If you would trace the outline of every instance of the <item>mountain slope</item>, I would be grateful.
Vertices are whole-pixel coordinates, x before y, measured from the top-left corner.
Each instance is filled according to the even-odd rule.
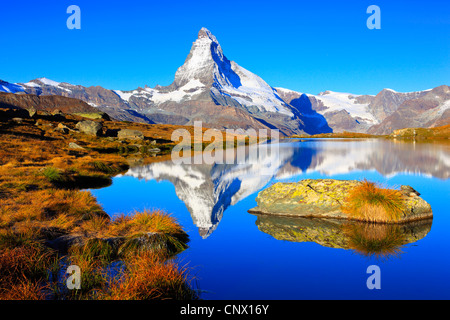
[[[444,85],[433,89],[416,93],[414,98],[403,101],[394,112],[393,112],[388,116],[378,125],[372,127],[369,131],[369,133],[376,134],[390,134],[394,130],[414,127],[419,128],[432,127],[450,124],[450,116],[449,112],[450,108],[450,87]]]
[[[233,61],[228,60],[215,36],[208,30],[203,28],[199,31],[197,40],[193,43],[190,52],[182,66],[177,69],[174,81],[171,85],[164,87],[158,86],[154,88],[139,88],[129,92],[115,91],[122,99],[127,100],[129,104],[137,105],[141,102],[147,101],[147,105],[138,109],[151,119],[157,119],[163,115],[167,117],[180,116],[187,120],[186,124],[192,124],[193,120],[201,120],[216,128],[230,127],[235,128],[278,128],[287,135],[296,132],[302,132],[305,126],[302,120],[302,115],[279,97],[276,90],[270,86],[260,77],[241,67]],[[232,107],[238,110],[233,118],[229,118],[231,111],[221,107]],[[230,125],[226,122],[222,122],[221,112],[227,113],[227,120],[235,124]],[[209,110],[214,110],[213,115]]]
[[[0,108],[16,109],[20,109],[51,112],[60,111],[67,114],[81,113],[90,114],[96,114],[100,113],[99,110],[80,100],[72,98],[53,95],[51,96],[39,96],[31,94],[17,94],[0,92]]]
[[[317,95],[306,94],[282,88],[277,88],[277,90],[284,99],[306,116],[310,115],[310,119],[316,121],[310,126],[314,126],[318,129],[314,134],[319,133],[340,132],[347,131],[364,133],[372,126],[380,122],[372,113],[369,109],[369,105],[373,98],[373,96],[366,95],[362,96],[348,93],[343,93],[328,91],[322,92]]]
[[[306,116],[311,109],[316,112],[316,118],[321,115],[327,126],[334,132],[341,132],[345,131],[376,134],[388,134],[395,130],[410,127],[433,127],[450,123],[450,100],[449,87],[444,85],[433,89],[414,92],[403,93],[388,89],[384,89],[375,96],[367,95],[358,95],[328,91],[323,92],[316,95],[305,94],[282,88],[276,88],[280,95],[284,100],[295,106]],[[316,123],[316,127],[323,132],[329,132],[324,124],[320,125]]]
[[[40,78],[26,83],[1,85],[0,91],[42,95],[58,95],[80,99],[118,119],[151,123],[167,123],[185,125],[191,125],[196,121],[202,121],[205,127],[224,129],[228,128],[239,129],[258,129],[279,128],[282,134],[304,133],[305,125],[302,119],[302,114],[279,97],[276,90],[270,86],[261,78],[226,58],[216,37],[208,30],[202,27],[184,63],[176,72],[174,82],[166,87],[158,86],[154,88],[140,87],[132,91],[108,90],[101,87],[86,87]]]

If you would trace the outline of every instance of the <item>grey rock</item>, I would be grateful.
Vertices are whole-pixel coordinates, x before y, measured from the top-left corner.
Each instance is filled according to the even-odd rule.
[[[81,236],[71,235],[65,235],[58,237],[55,239],[46,241],[46,245],[51,248],[58,251],[62,254],[66,254],[72,246],[82,246],[85,242],[85,238]]]
[[[141,131],[137,130],[127,129],[121,129],[118,133],[118,138],[121,139],[141,140],[145,139],[144,138],[144,134]]]
[[[258,206],[250,210],[251,213],[258,213],[298,217],[332,218],[349,220],[353,219],[342,211],[342,207],[346,200],[350,191],[354,188],[358,186],[361,182],[354,180],[316,179],[307,179],[294,183],[277,183],[265,189],[258,194],[256,201]],[[408,186],[403,186],[402,190],[404,206],[403,212],[398,221],[390,221],[393,223],[401,223],[405,222],[425,219],[429,219],[433,217],[431,206],[425,201],[417,195],[417,191]]]
[[[76,128],[81,132],[92,136],[98,136],[101,134],[102,128],[102,124],[98,122],[90,120],[83,120],[85,121],[81,121],[76,124]]]
[[[73,142],[70,142],[69,145],[69,149],[73,149],[84,150],[86,149]]]

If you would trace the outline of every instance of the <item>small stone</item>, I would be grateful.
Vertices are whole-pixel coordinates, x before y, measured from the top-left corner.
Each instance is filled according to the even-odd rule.
[[[86,149],[73,142],[70,142],[69,145],[69,149],[73,149],[84,150]]]

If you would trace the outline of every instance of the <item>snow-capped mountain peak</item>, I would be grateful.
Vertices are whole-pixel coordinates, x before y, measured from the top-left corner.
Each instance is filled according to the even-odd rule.
[[[216,38],[210,31],[205,28],[203,28],[199,31],[197,40],[193,44],[190,52],[184,63],[177,71],[175,75],[175,83],[176,87],[181,87],[193,79],[197,79],[206,85],[212,85],[212,76],[215,65],[213,54],[220,60],[224,58],[222,50]]]
[[[203,84],[211,89],[212,94],[215,98],[214,103],[226,105],[233,104],[248,109],[249,107],[256,108],[257,112],[271,112],[284,114],[286,116],[292,117],[293,115],[286,103],[277,95],[275,90],[262,79],[258,76],[243,68],[233,61],[228,60],[223,51],[216,37],[207,28],[203,28],[199,31],[197,40],[193,44],[191,50],[185,62],[177,71],[175,77],[175,86],[178,88],[183,86],[193,79],[198,80]]]

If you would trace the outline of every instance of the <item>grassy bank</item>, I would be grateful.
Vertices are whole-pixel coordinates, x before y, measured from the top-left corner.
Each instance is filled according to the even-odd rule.
[[[446,140],[450,139],[450,125],[446,125],[438,127],[430,128],[408,128],[396,130],[392,131],[394,132],[388,137],[394,139],[415,140]]]
[[[294,135],[289,138],[347,138],[351,139],[358,138],[384,138],[393,139],[414,140],[412,141],[421,140],[425,141],[432,140],[446,140],[450,139],[450,125],[445,125],[440,127],[428,128],[407,128],[395,130],[390,134],[382,135],[376,135],[363,133],[351,132],[344,131],[344,132],[331,133],[327,133],[311,135]]]
[[[76,116],[36,118],[0,121],[0,299],[6,300],[63,299],[198,299],[189,278],[186,268],[179,266],[174,259],[177,253],[187,248],[188,236],[174,218],[160,211],[146,211],[137,213],[131,217],[122,216],[113,220],[106,214],[91,193],[81,189],[109,186],[112,176],[125,172],[131,165],[167,160],[174,144],[170,139],[171,132],[178,126],[134,124],[124,122],[97,120],[103,124],[103,132],[98,136],[93,136],[77,131],[74,125],[83,118]],[[69,290],[66,284],[69,275],[66,271],[69,265],[77,265],[81,272],[81,288]],[[144,134],[144,139],[137,141],[117,138],[108,134],[125,128],[139,130]],[[160,149],[157,153],[147,151],[156,148]]]

